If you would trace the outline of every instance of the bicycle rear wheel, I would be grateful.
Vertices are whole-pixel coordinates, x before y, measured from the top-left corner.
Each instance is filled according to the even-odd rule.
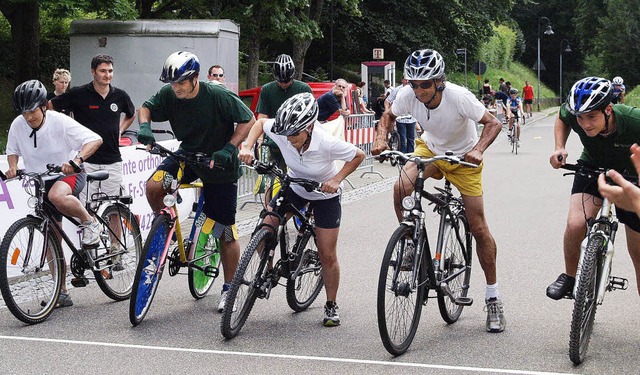
[[[21,321],[28,324],[36,324],[46,320],[55,307],[62,286],[65,281],[63,252],[55,236],[50,232],[49,237],[45,239],[42,219],[31,217],[25,217],[17,221],[7,230],[0,246],[0,288],[3,299],[7,307],[14,316]]]
[[[214,283],[215,278],[214,274],[217,275],[220,259],[220,244],[219,239],[215,238],[212,233],[206,234],[200,231],[196,243],[191,246],[188,257],[189,261],[195,260],[194,264],[203,270],[189,266],[188,273],[189,289],[192,296],[196,299],[200,299],[206,296]]]
[[[449,222],[445,224],[442,240],[442,262],[444,262],[444,269],[441,280],[448,280],[447,283],[451,291],[451,296],[444,295],[442,292],[438,291],[438,306],[443,320],[449,324],[456,322],[461,314],[464,306],[456,304],[454,301],[459,298],[467,296],[468,292],[471,273],[471,258],[472,238],[466,218],[461,212],[454,217],[457,222],[457,226]]]
[[[102,232],[110,237],[110,248],[103,248],[103,255],[117,255],[100,264],[105,269],[93,272],[97,283],[106,296],[114,300],[121,301],[130,297],[131,292],[142,248],[142,240],[138,220],[127,207],[113,204],[106,208],[102,215],[102,219],[111,226],[115,236],[103,225]]]
[[[569,347],[569,355],[572,362],[577,365],[583,361],[587,351],[593,327],[597,305],[598,278],[602,271],[602,264],[599,255],[603,248],[604,244],[604,238],[600,236],[594,236],[588,241],[579,271],[580,275],[577,279],[577,286],[574,298],[574,306],[571,325]]]
[[[311,233],[307,230],[296,244],[296,259],[293,265],[300,269],[298,275],[294,280],[287,278],[286,295],[288,306],[297,313],[305,310],[315,301],[323,286],[322,267],[314,238]],[[291,269],[292,272],[296,270]]]
[[[382,262],[379,276],[377,296],[377,315],[379,332],[383,345],[388,352],[396,356],[405,353],[411,344],[418,327],[427,280],[426,268],[421,261],[417,262],[418,266],[417,285],[412,285],[412,266],[407,268],[402,266],[404,255],[416,248],[413,237],[413,228],[402,224],[393,234],[388,242]]]
[[[165,248],[168,237],[171,227],[171,220],[168,214],[160,214],[153,220],[150,231],[145,242],[137,268],[130,299],[129,314],[129,318],[132,325],[136,326],[142,322],[146,315],[152,302],[162,275],[166,259]]]
[[[256,299],[260,294],[266,280],[268,253],[274,241],[274,235],[267,229],[262,229],[253,235],[243,254],[233,278],[229,291],[227,292],[226,303],[221,322],[221,333],[225,338],[230,339],[236,336],[242,328],[252,309]]]

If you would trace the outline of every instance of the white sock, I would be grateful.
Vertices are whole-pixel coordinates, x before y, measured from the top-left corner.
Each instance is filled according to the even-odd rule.
[[[486,286],[486,299],[495,298],[499,299],[500,298],[500,294],[498,288],[498,283],[490,285],[488,283]]]

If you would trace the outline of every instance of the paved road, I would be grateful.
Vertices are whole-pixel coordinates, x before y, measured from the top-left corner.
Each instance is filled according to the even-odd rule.
[[[599,309],[589,356],[582,366],[574,367],[568,359],[568,331],[571,309],[570,301],[553,301],[545,297],[544,290],[562,269],[561,241],[571,180],[548,166],[548,156],[553,147],[552,118],[539,117],[522,132],[523,145],[519,156],[512,155],[502,133],[487,153],[484,181],[487,216],[499,247],[498,265],[500,286],[506,306],[508,329],[499,335],[484,332],[485,313],[483,309],[484,279],[475,257],[470,296],[475,299],[474,305],[466,308],[459,322],[448,326],[440,318],[436,304],[431,302],[424,309],[417,335],[410,350],[401,357],[393,358],[383,348],[378,335],[375,302],[377,276],[384,246],[396,225],[391,208],[390,183],[377,176],[367,175],[368,183],[359,182],[358,190],[347,189],[343,215],[343,225],[339,245],[342,275],[340,294],[342,327],[327,329],[320,325],[323,297],[306,312],[295,314],[285,305],[284,288],[276,288],[270,300],[259,300],[239,336],[232,340],[224,340],[219,331],[220,314],[213,312],[219,300],[218,292],[200,301],[193,301],[188,292],[186,276],[164,277],[149,315],[139,327],[132,328],[128,321],[128,303],[113,303],[103,296],[95,284],[73,291],[75,306],[57,311],[45,322],[36,326],[24,326],[5,309],[0,309],[0,370],[3,374],[132,373],[168,374],[218,371],[228,374],[263,373],[354,374],[419,373],[430,374],[480,374],[485,373],[538,374],[543,373],[638,374],[640,367],[638,356],[639,326],[638,301],[631,263],[624,247],[624,233],[620,232],[613,274],[630,279],[630,290],[610,293]],[[576,159],[579,149],[574,135],[570,144],[570,160]],[[374,167],[386,176],[392,168],[381,165]]]

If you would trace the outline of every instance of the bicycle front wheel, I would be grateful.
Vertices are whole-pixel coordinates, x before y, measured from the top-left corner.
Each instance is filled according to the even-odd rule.
[[[21,321],[28,324],[36,324],[46,320],[55,307],[58,296],[65,281],[64,266],[64,260],[62,249],[52,232],[45,240],[43,220],[35,217],[26,217],[17,221],[7,230],[0,246],[0,274],[0,288],[3,299],[7,307],[14,316]]]
[[[457,225],[447,222],[444,227],[444,231],[442,237],[442,255],[443,269],[442,276],[440,281],[446,282],[451,292],[449,297],[439,290],[438,294],[438,302],[440,313],[445,322],[449,324],[456,322],[461,314],[464,306],[455,302],[459,298],[467,297],[471,272],[471,258],[472,238],[466,218],[461,212],[453,218],[457,221]]]
[[[323,287],[322,266],[314,238],[310,232],[305,232],[296,244],[296,260],[293,265],[299,270],[297,277],[293,280],[288,277],[286,288],[286,296],[289,307],[296,312],[300,312],[306,310],[315,300]]]
[[[189,289],[192,296],[196,299],[200,299],[206,296],[211,288],[215,279],[214,274],[219,270],[220,254],[220,243],[218,239],[214,237],[212,233],[206,234],[201,231],[196,243],[191,246],[188,257],[189,261],[193,261],[198,268],[193,267],[189,267],[188,271]]]
[[[572,317],[569,346],[569,355],[572,362],[577,365],[583,361],[587,351],[593,327],[597,305],[598,276],[602,271],[602,264],[599,255],[605,245],[603,236],[594,236],[588,241],[579,271],[580,275],[577,280],[577,286],[574,298],[574,306]]]
[[[262,229],[253,235],[243,254],[233,278],[230,288],[227,293],[227,299],[221,322],[221,333],[225,338],[230,339],[236,336],[242,328],[252,309],[256,299],[261,291],[262,283],[266,282],[268,253],[274,241],[274,234],[267,229]]]
[[[402,224],[393,234],[387,245],[382,262],[379,276],[377,296],[377,314],[379,333],[384,346],[388,352],[396,356],[405,353],[411,344],[416,332],[420,318],[427,281],[426,269],[421,261],[417,263],[404,258],[412,253],[415,254],[416,245],[413,238],[413,228]],[[414,264],[418,264],[417,279],[415,284],[413,281],[413,270]]]
[[[168,215],[163,214],[157,216],[152,223],[150,231],[145,242],[137,268],[130,299],[129,314],[129,318],[132,325],[136,326],[142,322],[146,315],[152,302],[162,275],[166,258],[165,249],[171,227],[171,220]]]
[[[102,214],[102,219],[110,227],[111,231],[102,224],[104,233],[110,237],[110,247],[105,249],[105,255],[112,256],[101,265],[102,270],[93,272],[97,283],[105,295],[114,300],[121,301],[130,297],[140,255],[142,251],[142,240],[138,220],[128,208],[120,205],[109,205]]]

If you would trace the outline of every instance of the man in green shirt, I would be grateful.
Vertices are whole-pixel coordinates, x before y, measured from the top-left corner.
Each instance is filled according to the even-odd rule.
[[[188,152],[202,152],[212,156],[210,168],[186,166],[182,180],[183,184],[199,178],[203,181],[204,206],[203,211],[208,218],[215,221],[212,233],[221,240],[221,258],[223,266],[225,282],[220,303],[218,307],[220,312],[224,309],[226,292],[236,270],[240,254],[235,218],[237,203],[237,181],[241,174],[238,156],[238,147],[246,137],[255,120],[251,110],[244,105],[237,95],[221,85],[198,80],[200,65],[197,56],[189,52],[179,51],[169,56],[165,62],[160,80],[170,84],[163,87],[141,106],[138,117],[140,125],[138,140],[145,145],[155,142],[150,126],[151,121],[169,121],[176,138],[181,141],[180,150]],[[178,163],[169,159],[165,159],[146,183],[146,196],[153,211],[158,212],[163,206],[162,200],[167,191],[163,184],[165,174],[177,175]],[[225,169],[213,168],[214,164],[220,165]]]
[[[566,142],[572,130],[578,134],[583,145],[583,150],[578,162],[596,168],[616,169],[627,174],[637,174],[630,159],[630,147],[635,143],[640,143],[640,109],[620,104],[611,104],[613,89],[610,81],[597,77],[587,77],[575,83],[572,88],[567,101],[560,109],[555,125],[555,150],[550,157],[550,163],[555,168],[561,167],[567,160]],[[566,229],[564,235],[564,248],[565,270],[547,289],[547,296],[555,300],[572,295],[580,252],[580,245],[585,236],[586,220],[595,217],[602,203],[602,197],[598,190],[597,176],[590,178],[576,174],[573,183]],[[637,214],[616,207],[616,213],[620,222],[625,224],[628,249],[636,270],[636,278],[640,281],[640,219]],[[638,288],[640,294],[640,282]]]
[[[310,86],[306,83],[294,79],[295,71],[295,66],[291,57],[285,54],[281,54],[276,59],[273,66],[273,73],[275,80],[262,86],[259,99],[256,110],[258,114],[258,119],[263,118],[275,118],[276,113],[284,101],[297,94],[306,92],[312,93]],[[260,149],[262,161],[275,162],[281,170],[286,170],[286,164],[278,147],[269,137],[265,135]],[[265,175],[260,175],[264,181],[265,201],[267,205],[271,198],[271,187],[272,183],[271,178]]]

